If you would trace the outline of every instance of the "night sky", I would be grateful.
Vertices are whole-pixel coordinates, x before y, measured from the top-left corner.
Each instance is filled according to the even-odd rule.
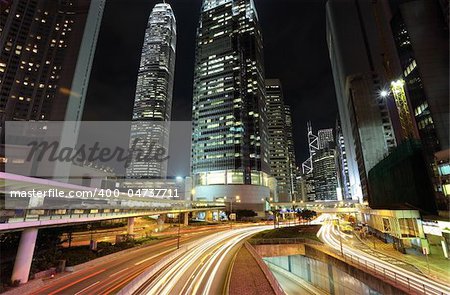
[[[326,41],[325,20],[325,0],[255,0],[264,39],[264,46],[266,78],[280,78],[283,85],[285,101],[292,109],[294,125],[294,136],[297,162],[299,166],[308,156],[306,136],[306,121],[311,120],[314,130],[330,127],[334,128],[337,112],[335,93]],[[144,33],[148,17],[154,5],[162,1],[146,0],[108,0],[104,13],[90,81],[83,120],[127,121],[131,120],[137,76]],[[171,3],[177,22],[177,37],[175,83],[172,120],[191,120],[192,89],[194,65],[195,37],[201,3],[201,0],[174,0],[165,2]]]

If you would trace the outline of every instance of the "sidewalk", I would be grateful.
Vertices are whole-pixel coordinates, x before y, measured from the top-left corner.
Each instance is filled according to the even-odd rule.
[[[436,279],[450,286],[450,261],[443,256],[442,251],[435,246],[430,246],[430,250],[431,254],[428,256],[430,271],[428,271],[427,261],[426,256],[417,253],[403,254],[394,249],[393,244],[386,243],[372,236],[360,239],[373,250],[375,245],[375,250],[415,266],[424,274],[431,278]]]

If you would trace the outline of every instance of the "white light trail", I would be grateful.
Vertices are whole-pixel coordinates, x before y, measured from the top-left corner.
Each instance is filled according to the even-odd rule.
[[[323,224],[317,235],[328,245],[340,252],[340,245],[339,236],[340,234],[343,241],[343,251],[345,255],[350,255],[358,259],[358,261],[365,261],[373,265],[375,269],[383,270],[383,274],[393,280],[401,283],[406,287],[410,286],[411,289],[420,294],[450,294],[450,288],[423,275],[419,275],[415,273],[389,263],[378,258],[356,249],[345,243],[351,235],[346,234],[335,228],[334,224],[331,222],[338,217],[332,215],[326,214]]]
[[[213,283],[217,276],[219,268],[233,247],[244,239],[258,232],[271,228],[271,226],[260,226],[256,227],[242,228],[219,233],[211,236],[202,244],[190,250],[178,258],[159,274],[145,290],[144,294],[172,294],[174,288],[178,285],[183,284],[180,294],[212,294]],[[186,272],[192,274],[186,279]],[[200,286],[204,286],[202,291]]]

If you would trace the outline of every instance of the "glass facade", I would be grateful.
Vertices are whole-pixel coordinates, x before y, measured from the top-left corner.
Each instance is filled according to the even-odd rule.
[[[290,181],[291,191],[293,195],[293,198],[297,198],[298,193],[297,190],[297,168],[295,155],[295,151],[293,131],[293,124],[291,110],[289,105],[285,105],[285,112],[286,132],[288,151],[289,157],[290,177]]]
[[[291,173],[288,136],[287,131],[286,111],[284,103],[284,100],[281,83],[278,79],[266,79],[266,86],[267,108],[269,142],[270,166],[271,170],[271,175],[276,178],[277,182],[278,200],[281,202],[290,202],[292,197]],[[290,121],[291,128],[292,130],[292,124]]]
[[[337,189],[338,185],[336,169],[336,153],[334,149],[324,148],[326,149],[321,149],[313,156],[312,160],[314,169],[313,168],[313,173],[315,193],[315,200],[337,200]]]
[[[411,106],[413,113],[424,148],[428,151],[429,161],[432,161],[432,155],[436,152],[440,150],[440,146],[434,122],[422,81],[414,54],[409,34],[400,13],[396,13],[398,14],[392,19],[391,23],[394,39],[403,73],[404,80],[405,80]]]
[[[176,23],[174,14],[170,5],[165,3],[155,5],[150,15],[145,33],[138,75],[134,105],[130,138],[130,146],[138,150],[148,150],[152,143],[168,151],[169,138],[169,124],[164,122],[170,121],[172,101],[175,64],[176,30]],[[167,173],[167,161],[162,162],[138,160],[133,160],[127,170],[127,176],[133,178],[157,177],[164,178]]]
[[[269,158],[264,77],[262,37],[253,0],[207,0],[203,2],[197,33],[196,56],[194,78],[192,154],[191,166],[195,184],[261,184],[267,179],[269,171]]]
[[[87,0],[79,1],[55,1],[20,0],[2,2],[0,15],[1,19],[0,26],[0,118],[2,123],[7,120],[48,120],[53,119],[60,120],[64,118],[68,98],[72,93],[72,82],[77,61],[73,56],[77,56],[82,42],[84,27],[91,25],[86,23],[91,2]],[[104,3],[100,3],[95,19],[100,23]],[[77,93],[78,99],[84,93]],[[93,32],[97,28],[90,28]],[[96,36],[93,37],[95,45]],[[86,81],[86,73],[83,73]]]

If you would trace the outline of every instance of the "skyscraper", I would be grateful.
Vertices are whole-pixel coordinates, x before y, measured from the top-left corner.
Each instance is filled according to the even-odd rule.
[[[285,105],[285,112],[286,132],[287,142],[289,158],[290,176],[290,180],[291,190],[293,198],[297,198],[298,191],[297,193],[297,174],[298,172],[296,162],[295,151],[293,131],[293,125],[291,109],[289,105]]]
[[[449,134],[448,130],[449,122],[449,88],[448,84],[449,76],[449,61],[448,52],[449,47],[448,24],[445,16],[437,0],[416,0],[414,1],[397,1],[397,6],[392,2],[393,17],[390,22],[403,77],[409,96],[413,115],[416,122],[422,143],[428,154],[428,159],[433,158],[433,154],[441,149],[449,149]]]
[[[323,149],[327,147],[329,147],[330,144],[334,145],[334,141],[333,130],[332,128],[327,128],[329,129],[322,129],[318,130],[318,147],[319,149]]]
[[[76,121],[81,120],[86,93],[104,6],[104,0],[60,1],[20,1],[5,1],[1,3],[0,45],[0,118],[2,123],[8,120],[69,120]]]
[[[377,18],[383,18],[382,14],[377,13],[378,8],[381,4],[363,0],[347,1],[329,0],[326,5],[327,39],[335,85],[340,118],[346,149],[351,194],[354,199],[368,199],[368,190],[367,175],[369,170],[389,153],[396,145],[395,132],[390,114],[395,110],[390,109],[390,99],[380,95],[381,90],[390,82],[387,77],[386,70],[385,50],[394,48],[392,42],[383,48],[384,40],[377,30]],[[378,22],[382,25],[386,22]]]
[[[318,130],[317,137],[317,143],[318,149],[312,157],[313,176],[313,180],[315,196],[315,200],[338,200],[337,194],[338,182],[337,168],[338,166],[337,155],[332,128],[327,128]]]
[[[261,204],[261,198],[269,198],[269,148],[267,126],[262,37],[257,13],[253,0],[203,0],[197,33],[196,54],[194,80],[192,157],[191,165],[195,188],[195,198],[200,199],[231,198],[240,197],[242,207]]]
[[[314,189],[315,191],[315,200],[337,200],[337,188],[338,186],[336,168],[336,154],[335,150],[325,147],[325,148],[318,150],[312,158],[313,166]]]
[[[165,3],[155,5],[149,17],[145,34],[138,75],[134,105],[130,138],[130,146],[137,150],[148,150],[153,143],[163,147],[168,150],[169,123],[171,116],[175,64],[176,30],[176,23],[174,14],[170,5]],[[127,170],[127,176],[133,178],[159,177],[164,178],[167,173],[167,161],[162,162],[139,160],[133,158]]]
[[[351,199],[351,195],[349,179],[349,175],[347,157],[344,137],[342,131],[339,120],[337,120],[336,125],[336,142],[337,164],[337,173],[339,190],[341,193],[343,199]],[[339,199],[339,194],[338,197]]]
[[[438,209],[448,212],[449,200],[443,193],[442,182],[436,172],[435,155],[442,151],[448,152],[449,146],[449,60],[448,9],[449,5],[448,1],[427,0],[416,0],[412,1],[391,1],[392,17],[389,22],[392,31],[392,35],[396,48],[393,57],[398,57],[400,66],[399,75],[404,82],[405,91],[410,103],[412,119],[417,126],[418,134],[421,140],[425,157],[428,174],[432,177]],[[423,195],[423,199],[429,200]]]
[[[278,200],[282,202],[290,202],[292,198],[292,193],[291,164],[287,128],[288,128],[286,118],[287,118],[281,83],[279,79],[265,79],[266,88],[267,108],[269,143],[269,147],[271,175],[276,178],[277,182]],[[292,134],[292,124],[290,121],[290,128]]]

